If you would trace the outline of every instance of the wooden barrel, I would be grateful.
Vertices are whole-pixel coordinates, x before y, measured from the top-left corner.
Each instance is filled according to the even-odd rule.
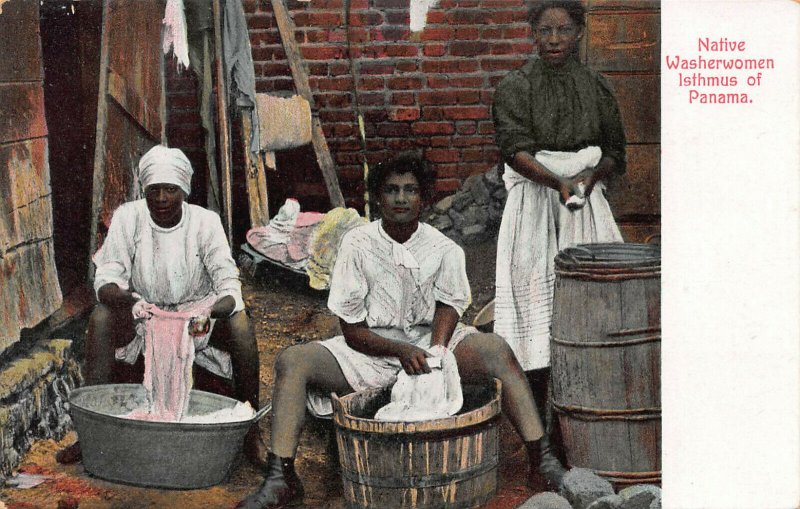
[[[376,411],[390,401],[390,389],[377,389],[355,393],[339,398],[333,397],[335,422],[345,500],[349,508],[377,508],[386,509],[409,508],[477,508],[495,496],[497,485],[497,478],[500,401],[501,384],[497,379],[493,386],[464,386],[464,405],[461,412],[448,418],[416,422],[385,422],[372,419]]]
[[[569,466],[591,469],[617,485],[641,483],[660,483],[661,429],[660,385],[660,247],[652,244],[588,244],[566,249],[558,254],[555,261],[556,275],[551,333],[551,353],[553,404],[558,416]]]

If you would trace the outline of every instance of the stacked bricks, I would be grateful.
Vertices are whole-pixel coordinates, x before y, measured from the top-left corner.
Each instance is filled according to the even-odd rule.
[[[358,138],[353,79],[357,76],[358,103],[365,119],[367,161],[371,163],[387,159],[401,150],[420,150],[437,174],[436,190],[439,197],[456,191],[466,177],[488,171],[499,161],[499,150],[494,144],[491,105],[495,84],[510,70],[521,66],[532,52],[524,0],[443,0],[428,12],[426,29],[412,36],[409,29],[409,0],[351,0],[350,31],[351,45],[348,53],[344,0],[312,0],[309,4],[288,0],[288,7],[297,28],[295,36],[308,69],[310,84],[331,152],[339,168],[340,183],[348,203],[359,204],[362,196],[361,144]],[[269,2],[265,0],[245,0],[258,92],[281,93],[294,92],[294,85]]]

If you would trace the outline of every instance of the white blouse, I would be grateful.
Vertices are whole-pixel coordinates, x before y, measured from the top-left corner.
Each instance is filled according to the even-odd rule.
[[[96,293],[104,284],[115,283],[122,289],[137,292],[148,302],[164,307],[197,301],[212,294],[233,296],[236,311],[244,310],[238,269],[233,259],[219,216],[215,213],[199,206],[183,203],[182,219],[175,227],[163,228],[153,223],[145,199],[122,204],[114,213],[106,239],[93,258],[96,268],[94,286]]]
[[[342,240],[332,274],[328,305],[331,311],[348,323],[364,322],[372,329],[383,329],[381,334],[388,337],[416,342],[420,335],[428,332],[434,316],[436,301],[451,306],[461,315],[471,303],[471,294],[467,277],[463,249],[429,224],[420,223],[415,233],[403,244],[396,242],[383,230],[381,220],[350,230]],[[388,334],[386,329],[394,329],[395,334]]]

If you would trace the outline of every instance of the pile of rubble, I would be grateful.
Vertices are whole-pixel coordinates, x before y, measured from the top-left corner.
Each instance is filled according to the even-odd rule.
[[[500,171],[502,164],[483,174],[474,175],[467,178],[458,192],[443,199],[436,203],[425,221],[430,224],[461,245],[468,245],[482,242],[496,236],[502,215],[507,194]]]
[[[565,475],[560,487],[559,494],[552,492],[539,493],[525,502],[519,509],[661,509],[661,489],[657,486],[645,484],[634,485],[623,489],[616,493],[611,483],[597,475],[589,469],[573,468]]]

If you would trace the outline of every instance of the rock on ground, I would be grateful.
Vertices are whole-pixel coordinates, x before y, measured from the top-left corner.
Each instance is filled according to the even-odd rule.
[[[620,509],[623,501],[623,498],[618,495],[614,494],[615,495],[607,495],[599,498],[589,505],[588,509]]]
[[[572,509],[571,505],[566,499],[555,493],[551,492],[544,492],[533,496],[529,499],[521,506],[517,509]]]
[[[612,485],[606,480],[600,477],[589,469],[579,468],[573,468],[565,475],[561,485],[561,495],[568,500],[573,509],[586,509],[596,500],[601,497],[615,494]]]
[[[650,509],[653,502],[657,500],[660,506],[661,490],[659,487],[652,485],[642,485],[631,486],[620,491],[619,495],[623,500],[620,509]]]

